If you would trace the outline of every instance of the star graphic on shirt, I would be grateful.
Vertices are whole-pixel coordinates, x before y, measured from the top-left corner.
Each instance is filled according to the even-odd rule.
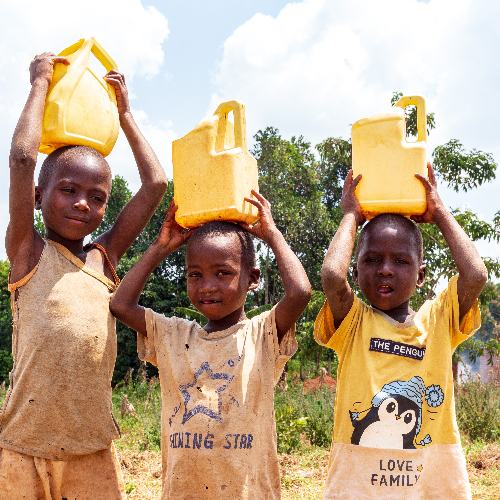
[[[233,376],[227,373],[214,372],[207,361],[201,364],[199,369],[195,372],[193,380],[189,383],[184,385],[180,385],[179,389],[182,395],[184,403],[184,412],[182,420],[183,425],[194,416],[200,413],[205,415],[214,420],[220,422],[223,420],[221,411],[222,407],[222,394],[234,378]]]

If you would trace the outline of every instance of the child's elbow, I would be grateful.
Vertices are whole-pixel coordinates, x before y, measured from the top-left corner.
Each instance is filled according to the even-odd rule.
[[[466,278],[467,288],[472,293],[479,295],[483,289],[488,279],[488,273],[487,269],[482,260],[475,266],[471,266],[468,273]]]
[[[148,187],[148,193],[152,196],[161,199],[166,191],[168,183],[166,176],[162,175],[153,181],[151,183]]]
[[[331,290],[336,289],[346,282],[347,277],[340,274],[337,269],[323,264],[320,275],[322,284],[324,290]]]
[[[37,159],[37,152],[28,152],[25,148],[21,147],[17,147],[13,146],[10,153],[9,158],[9,164],[11,168],[13,167],[18,169],[21,168],[32,170],[35,168]]]
[[[481,264],[478,268],[475,274],[474,279],[475,282],[478,287],[482,290],[484,287],[488,279],[488,271],[483,261],[481,259]]]
[[[123,319],[125,312],[127,308],[123,301],[121,301],[119,297],[118,298],[115,293],[110,302],[110,310],[113,315],[120,320]]]
[[[312,294],[312,288],[309,281],[303,283],[295,290],[294,297],[294,301],[302,307],[305,308],[309,302]]]

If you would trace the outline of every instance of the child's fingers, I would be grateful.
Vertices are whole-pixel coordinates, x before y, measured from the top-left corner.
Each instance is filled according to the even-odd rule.
[[[104,78],[104,80],[114,86],[123,86],[123,82],[117,77],[116,77],[113,75],[106,75]]]
[[[245,197],[244,200],[250,203],[258,208],[260,212],[263,208],[263,206],[259,201],[246,197]]]
[[[263,204],[269,204],[268,200],[262,195],[256,191],[252,189],[251,192],[252,195]]]
[[[359,183],[362,178],[362,175],[360,174],[359,173],[353,181],[352,179],[352,189],[356,188],[356,187]],[[352,169],[351,171],[351,179],[352,177]]]
[[[428,179],[425,177],[419,174],[415,174],[415,177],[419,179],[423,185],[426,191],[426,192],[430,192],[432,190],[432,186]]]
[[[66,57],[60,56],[54,56],[52,59],[53,64],[60,63],[64,64],[69,66],[70,62]]]
[[[434,170],[430,162],[427,163],[428,176],[429,180],[432,185],[434,185],[436,184],[436,180]]]
[[[106,79],[109,78],[113,78],[119,81],[124,85],[125,85],[125,76],[117,71],[113,70],[111,70],[106,74],[104,78]]]
[[[345,179],[342,190],[343,194],[347,193],[352,182],[352,178],[353,174],[352,169],[350,169]]]

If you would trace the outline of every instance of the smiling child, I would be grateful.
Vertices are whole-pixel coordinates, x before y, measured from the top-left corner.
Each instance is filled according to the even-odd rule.
[[[84,238],[97,229],[103,218],[111,191],[111,170],[103,156],[91,148],[79,146],[62,147],[49,155],[42,165],[37,186],[34,185],[34,174],[41,137],[44,106],[55,63],[69,64],[65,58],[46,53],[35,57],[30,66],[31,90],[13,136],[9,162],[10,169],[9,222],[6,238],[6,248],[10,263],[9,285],[13,317],[13,368],[10,375],[10,386],[0,416],[0,497],[10,499],[53,499],[70,498],[115,499],[125,497],[120,467],[113,442],[120,434],[112,414],[111,383],[117,348],[115,321],[109,310],[109,299],[119,280],[114,269],[120,258],[143,228],[159,203],[166,188],[165,175],[154,153],[139,130],[131,114],[123,75],[114,71],[104,77],[116,92],[120,123],[135,157],[142,182],[141,188],[124,208],[111,228],[89,245],[84,245]],[[34,225],[34,208],[41,209],[46,235],[39,234]]]
[[[252,227],[225,222],[208,223],[195,231],[184,231],[174,222],[175,206],[171,205],[159,237],[125,277],[112,299],[111,309],[119,319],[138,332],[138,348],[140,357],[158,366],[162,398],[162,428],[161,437],[163,476],[163,498],[189,499],[194,498],[257,498],[276,499],[280,497],[280,488],[274,415],[274,388],[286,362],[296,351],[295,323],[310,298],[310,285],[304,269],[274,224],[268,202],[260,195],[254,192],[255,199],[247,199],[259,209],[260,221]],[[150,273],[187,239],[187,290],[191,303],[209,320],[203,328],[195,322],[173,317],[167,317],[138,305],[139,296]],[[244,307],[248,292],[257,289],[260,271],[256,266],[253,243],[249,232],[264,240],[274,252],[284,287],[284,296],[271,310],[251,319],[246,318]]]

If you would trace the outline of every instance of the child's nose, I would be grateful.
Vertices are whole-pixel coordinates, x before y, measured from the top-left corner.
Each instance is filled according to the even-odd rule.
[[[383,261],[380,266],[378,272],[379,275],[384,276],[392,276],[393,274],[392,266],[391,266],[389,262],[385,261]]]
[[[84,198],[80,198],[74,203],[74,207],[82,211],[89,211],[90,209],[86,199]]]
[[[215,291],[216,287],[214,281],[210,279],[206,279],[202,281],[200,288],[200,292],[203,293],[209,293]]]

